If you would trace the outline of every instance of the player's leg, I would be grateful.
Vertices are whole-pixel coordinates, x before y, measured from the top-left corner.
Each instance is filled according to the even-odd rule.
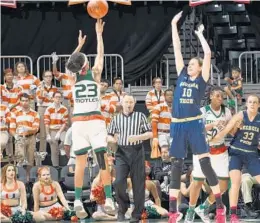
[[[172,157],[171,164],[171,172],[169,190],[169,223],[174,223],[179,221],[182,217],[182,216],[179,212],[178,214],[177,205],[177,201],[179,194],[180,191],[181,177],[184,160],[186,156],[186,150],[187,146],[185,133],[185,123],[172,123],[171,126],[171,136],[173,139],[170,149],[170,156]]]
[[[197,155],[193,155],[193,171],[192,173],[193,181],[190,187],[189,202],[189,208],[186,214],[185,218],[185,222],[193,222],[195,217],[195,209],[200,192],[205,179],[205,177],[200,167],[200,165],[199,160]],[[201,209],[200,211],[202,211]]]
[[[205,133],[205,127],[202,121],[203,120],[197,120],[190,122],[190,125],[187,138],[188,136],[190,146],[193,153],[198,155],[200,165],[203,173],[207,179],[208,183],[212,190],[216,200],[217,213],[216,214],[216,222],[226,222],[226,211],[222,201],[222,197],[216,173],[212,167],[209,155],[209,147],[206,142]]]
[[[231,223],[235,223],[239,222],[237,214],[237,205],[238,201],[239,193],[241,182],[241,170],[243,165],[243,161],[241,157],[241,156],[231,154],[230,158],[229,169],[230,172],[229,173],[231,182],[231,186],[229,192],[229,199],[231,216],[230,221]]]
[[[106,198],[104,208],[107,213],[115,214],[116,210],[113,199],[112,194],[112,185],[111,187],[112,180],[111,175],[109,169],[107,157],[107,144],[106,140],[107,136],[106,127],[105,121],[101,120],[91,120],[93,121],[89,121],[90,126],[92,131],[89,134],[89,139],[92,147],[96,155],[97,159],[100,169],[101,180],[104,185],[104,187]]]
[[[91,147],[86,136],[84,131],[81,130],[86,127],[83,125],[87,122],[76,122],[72,124],[72,133],[73,149],[76,156],[75,162],[75,176],[74,181],[75,189],[75,193],[74,210],[78,212],[83,211],[84,211],[83,204],[81,200],[82,191],[84,178],[84,173],[86,165],[88,152],[91,148]]]

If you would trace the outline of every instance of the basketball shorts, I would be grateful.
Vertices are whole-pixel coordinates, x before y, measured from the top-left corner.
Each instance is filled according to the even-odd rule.
[[[197,120],[177,123],[173,122],[171,124],[171,135],[170,135],[173,141],[172,142],[170,149],[170,155],[171,157],[180,158],[185,158],[187,155],[188,151],[188,147],[189,147],[194,155],[198,155],[206,153],[210,152],[209,151],[209,147],[206,141],[206,136],[205,127],[201,118]]]
[[[93,149],[96,152],[104,150],[106,151],[107,146],[107,142],[106,141],[107,135],[106,124],[104,120],[92,120],[88,121],[78,121],[73,123],[72,126],[72,138],[73,148],[75,155],[83,155],[87,154],[89,150]]]
[[[224,153],[213,155],[210,154],[210,158],[213,169],[216,173],[219,179],[224,179],[229,178],[229,158],[228,151],[225,151]],[[197,178],[200,179],[204,179],[206,178],[201,169],[200,163],[199,160],[198,155],[193,155],[193,170],[192,174],[195,179]]]
[[[260,161],[259,157],[257,153],[245,152],[233,152],[231,148],[230,153],[230,158],[229,167],[229,171],[235,170],[239,170],[241,171],[243,166],[245,165],[245,168],[249,171],[247,172],[253,176],[253,177],[256,176],[260,175]]]

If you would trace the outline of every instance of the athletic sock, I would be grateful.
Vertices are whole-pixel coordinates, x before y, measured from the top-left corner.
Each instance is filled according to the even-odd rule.
[[[169,199],[169,212],[176,213],[177,211],[177,198],[176,197],[170,196]]]
[[[189,204],[189,211],[190,211],[194,212],[195,210],[196,205],[193,205]]]
[[[104,188],[106,198],[112,198],[112,189],[111,185],[105,185]]]
[[[217,209],[221,209],[225,207],[224,206],[222,200],[222,196],[219,192],[218,194],[215,194],[216,206]]]
[[[83,188],[76,187],[75,190],[75,198],[76,200],[80,200],[81,199],[82,189]]]
[[[206,199],[202,205],[204,209],[208,209],[212,204],[210,203],[208,199]]]
[[[237,206],[232,206],[230,209],[231,214],[235,214],[236,216],[237,212]]]

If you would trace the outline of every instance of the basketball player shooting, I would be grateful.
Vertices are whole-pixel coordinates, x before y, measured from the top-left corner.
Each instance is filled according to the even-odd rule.
[[[203,37],[204,26],[201,24],[195,32],[202,46],[204,54],[203,62],[200,58],[193,58],[190,60],[187,69],[185,66],[181,52],[181,45],[178,33],[177,24],[183,14],[180,12],[172,19],[172,38],[178,78],[174,94],[173,107],[172,111],[171,136],[173,139],[170,150],[170,155],[172,158],[171,177],[169,195],[169,223],[174,223],[179,222],[182,216],[177,210],[177,200],[180,189],[180,181],[184,159],[187,153],[187,146],[191,148],[193,154],[198,155],[199,162],[203,173],[207,179],[215,196],[217,210],[216,219],[217,223],[226,223],[225,209],[222,200],[218,180],[215,172],[212,167],[209,156],[209,149],[205,137],[205,127],[203,123],[202,116],[200,109],[200,103],[205,93],[206,86],[210,75],[211,55],[211,50],[204,36]],[[193,222],[192,221],[184,221],[186,222]]]
[[[104,47],[102,35],[105,23],[99,18],[96,23],[97,47],[97,57],[96,55],[94,66],[90,69],[88,60],[86,55],[80,52],[76,52],[72,54],[66,66],[69,71],[75,74],[75,83],[72,88],[72,92],[74,101],[74,106],[72,122],[72,133],[73,149],[76,156],[75,179],[75,195],[74,208],[78,217],[84,210],[81,198],[84,176],[84,171],[87,160],[87,155],[90,150],[94,150],[100,169],[101,178],[103,183],[106,197],[104,208],[107,213],[115,213],[115,209],[114,202],[112,198],[111,179],[107,162],[107,141],[106,143],[107,134],[105,120],[101,113],[100,102],[100,94],[99,85],[103,69],[104,57]],[[79,36],[79,40],[83,37]]]

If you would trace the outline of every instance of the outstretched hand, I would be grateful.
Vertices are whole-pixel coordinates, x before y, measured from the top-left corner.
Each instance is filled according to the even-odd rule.
[[[203,34],[204,29],[204,25],[202,24],[197,28],[199,29],[195,30],[195,34],[198,35]]]
[[[78,43],[78,45],[83,46],[85,43],[86,39],[86,35],[82,36],[82,32],[83,31],[79,30]]]
[[[175,24],[176,25],[182,16],[183,11],[180,12],[174,16],[174,18],[172,20],[172,25]]]
[[[97,19],[96,26],[96,33],[98,34],[102,34],[103,32],[104,27],[105,23],[105,21],[104,23],[102,19]]]

